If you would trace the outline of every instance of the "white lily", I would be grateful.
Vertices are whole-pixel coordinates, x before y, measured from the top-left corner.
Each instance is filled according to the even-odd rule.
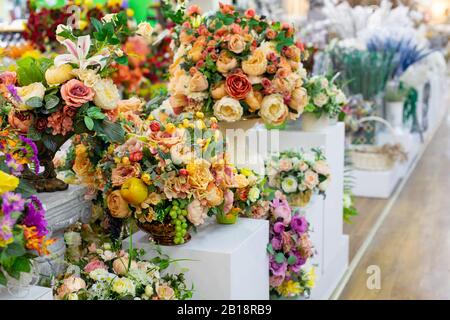
[[[84,70],[89,66],[100,65],[101,69],[105,68],[106,62],[106,55],[97,55],[87,58],[91,45],[91,39],[89,35],[78,37],[76,45],[73,41],[67,39],[61,42],[67,49],[69,53],[60,55],[57,56],[54,61],[55,66],[58,67],[64,64],[72,63],[78,65],[80,69]]]

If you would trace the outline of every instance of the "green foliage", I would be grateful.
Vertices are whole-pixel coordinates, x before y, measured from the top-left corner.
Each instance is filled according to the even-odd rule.
[[[38,82],[46,83],[45,78],[45,72],[53,63],[51,59],[43,58],[37,59],[37,60],[31,57],[27,57],[19,59],[16,63],[18,67],[17,72],[19,86],[26,86],[33,83]]]

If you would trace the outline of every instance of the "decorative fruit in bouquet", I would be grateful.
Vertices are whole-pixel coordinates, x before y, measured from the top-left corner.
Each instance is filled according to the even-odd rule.
[[[121,194],[124,199],[131,204],[135,205],[139,205],[147,199],[148,194],[148,190],[146,184],[140,179],[135,177],[131,177],[121,186]]]
[[[80,36],[71,27],[59,25],[56,31],[59,41],[66,49],[66,53],[57,55],[54,59],[43,58],[37,59],[29,57],[18,60],[16,72],[5,72],[0,75],[0,92],[9,108],[8,124],[12,129],[36,142],[40,162],[46,168],[41,174],[39,168],[34,172],[26,170],[25,177],[32,182],[38,192],[65,190],[69,186],[56,177],[53,162],[53,157],[60,147],[74,134],[87,133],[95,135],[109,142],[123,142],[125,134],[121,124],[117,122],[118,106],[123,103],[120,99],[119,90],[108,76],[112,69],[112,63],[127,64],[127,58],[120,49],[120,38],[133,33],[128,29],[126,13],[122,12],[101,22],[93,18],[91,20],[96,31],[91,34]]]

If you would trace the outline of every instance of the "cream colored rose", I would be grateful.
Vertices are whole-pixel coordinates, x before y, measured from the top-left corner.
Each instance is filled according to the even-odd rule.
[[[131,280],[127,278],[123,277],[124,278],[115,278],[112,284],[112,291],[113,291],[123,296],[128,295],[134,296],[135,294],[135,286]]]
[[[137,262],[132,260],[131,262],[130,262],[128,257],[122,257],[115,259],[113,262],[113,271],[118,275],[126,275],[130,268],[131,269],[137,269],[138,267]],[[128,267],[129,263],[130,265],[129,269]]]
[[[328,103],[329,99],[329,97],[324,93],[319,93],[319,94],[315,96],[313,100],[314,103],[317,107],[321,107]]]
[[[112,79],[102,79],[97,81],[93,88],[95,93],[94,100],[95,105],[103,109],[108,110],[113,110],[117,107],[120,100],[120,95],[117,86],[113,83]]]
[[[72,293],[80,291],[82,289],[86,288],[86,284],[84,280],[78,277],[71,275],[73,276],[67,277],[69,278],[64,279],[63,283],[65,287],[66,287],[68,292]]]
[[[330,174],[330,169],[327,162],[323,160],[319,160],[314,163],[313,168],[316,172],[322,175],[324,175],[326,176]]]
[[[235,176],[235,180],[238,188],[240,189],[245,188],[249,185],[249,182],[246,176],[242,174],[239,174]]]
[[[249,111],[252,112],[254,112],[260,109],[263,98],[263,95],[258,91],[253,91],[253,90],[246,96],[245,101],[249,106],[250,107]]]
[[[214,104],[213,108],[215,117],[219,120],[222,121],[232,122],[240,120],[243,114],[243,109],[239,101],[229,97],[223,97]]]
[[[289,112],[287,107],[284,103],[283,97],[279,94],[274,94],[264,97],[261,105],[261,109],[259,110],[259,114],[266,123],[274,125],[281,125],[285,121],[287,117]]]
[[[146,41],[150,43],[153,39],[152,38],[153,29],[151,25],[147,22],[141,22],[138,26],[136,33],[137,34],[143,37]]]
[[[231,36],[228,43],[228,49],[233,52],[237,54],[241,53],[245,48],[246,44],[246,43],[243,38],[243,37],[237,34],[235,34]]]
[[[226,51],[222,51],[219,55],[217,62],[216,61],[217,70],[222,73],[227,73],[231,70],[237,67],[237,60],[233,57],[227,52]]]
[[[45,74],[45,78],[48,85],[52,86],[61,84],[73,78],[74,78],[74,76],[72,72],[73,68],[70,64],[64,64],[58,67],[54,66],[53,66],[46,70]]]
[[[298,115],[302,114],[306,105],[308,104],[308,98],[307,91],[304,87],[301,87],[294,89],[291,94],[291,99],[288,104],[290,108],[291,108],[296,111],[297,111]]]
[[[336,96],[335,99],[336,103],[340,105],[345,104],[347,100],[346,95],[342,92],[343,91],[338,89],[336,92]]]
[[[307,170],[305,173],[304,183],[308,188],[308,189],[312,190],[319,184],[319,180],[318,175],[317,173],[311,170]]]
[[[260,49],[256,49],[253,53],[248,59],[242,62],[242,70],[247,74],[251,76],[256,76],[261,75],[266,71],[267,65],[267,61],[265,53]]]
[[[189,90],[193,92],[200,92],[204,91],[208,89],[208,81],[205,75],[200,72],[196,72],[191,76],[191,80],[189,84]]]
[[[72,72],[79,80],[83,81],[84,85],[85,85],[91,88],[94,87],[97,82],[101,79],[99,75],[94,70],[90,69],[76,69],[72,70]]]
[[[225,85],[224,81],[222,81],[220,82],[214,86],[214,87],[211,91],[211,95],[214,100],[218,100],[222,98],[227,95],[225,89]]]
[[[22,110],[28,110],[33,109],[25,104],[28,100],[34,97],[39,97],[37,98],[43,99],[45,94],[46,89],[42,83],[38,82],[31,84],[27,86],[17,88],[17,93],[20,98],[22,102],[22,104],[19,109]]]

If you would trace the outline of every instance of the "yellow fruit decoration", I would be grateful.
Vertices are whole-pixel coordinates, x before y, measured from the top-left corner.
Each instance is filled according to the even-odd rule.
[[[148,194],[148,190],[146,184],[140,179],[134,177],[129,179],[122,185],[121,190],[121,196],[129,203],[135,205],[139,205],[147,199]]]

